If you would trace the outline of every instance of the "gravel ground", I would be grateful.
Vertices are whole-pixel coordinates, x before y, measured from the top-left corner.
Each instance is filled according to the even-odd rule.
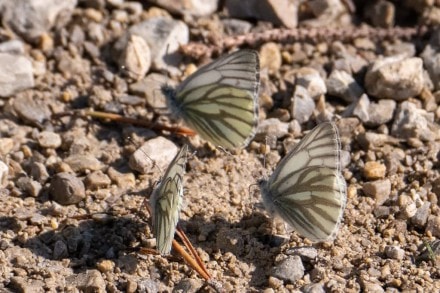
[[[296,19],[280,0],[277,7],[270,6],[274,1],[262,1],[277,13],[253,12],[251,20],[242,8],[225,1],[225,7],[193,4],[184,9],[174,6],[172,1],[157,1],[164,7],[125,1],[48,1],[43,8],[34,1],[0,1],[2,23],[0,37],[0,292],[215,292],[208,284],[175,253],[168,257],[140,253],[138,248],[155,248],[148,211],[141,205],[178,149],[187,142],[191,149],[185,177],[185,196],[180,225],[190,239],[213,278],[228,292],[382,292],[419,291],[432,292],[440,290],[440,210],[438,204],[440,193],[440,66],[440,37],[434,26],[440,22],[440,5],[426,1],[377,1],[369,6],[356,1],[312,1],[295,8]],[[257,42],[235,43],[243,48],[251,47],[259,52],[261,61],[260,127],[255,138],[246,149],[228,152],[214,148],[196,136],[183,136],[175,133],[183,124],[169,116],[158,86],[162,83],[176,84],[202,64],[227,51],[221,41],[236,34],[252,33],[254,37],[277,27],[297,27],[325,32],[334,39],[324,41],[310,34],[307,42],[267,35]],[[269,218],[261,204],[261,196],[255,183],[274,169],[279,161],[306,132],[324,120],[335,120],[340,131],[343,153],[343,174],[347,183],[347,205],[338,237],[332,242],[314,244],[288,229],[278,220]],[[114,113],[148,122],[148,127],[96,119],[79,110],[87,109]],[[178,46],[190,41],[207,46],[198,58],[176,53]],[[418,24],[428,25],[428,34],[406,38],[402,31],[414,29]],[[140,146],[157,162],[158,169],[144,156],[132,155]],[[378,32],[394,25],[407,28],[391,31],[392,38],[386,38]],[[360,29],[371,29],[359,37]],[[258,9],[248,3],[248,10]],[[163,58],[170,51],[173,58]],[[192,44],[192,53],[199,53]]]

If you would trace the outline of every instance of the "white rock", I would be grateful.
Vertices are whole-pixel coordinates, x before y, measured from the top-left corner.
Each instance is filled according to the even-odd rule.
[[[6,53],[0,53],[0,97],[8,97],[20,91],[30,88],[34,87],[34,81],[32,63],[29,59],[24,56]]]
[[[118,64],[125,69],[124,70],[128,76],[136,80],[143,78],[150,68],[151,64],[151,54],[150,49],[148,45],[144,39],[134,34],[130,36],[122,53],[118,59]]]
[[[2,161],[0,159],[0,187],[5,187],[7,183],[9,169],[7,165]]]

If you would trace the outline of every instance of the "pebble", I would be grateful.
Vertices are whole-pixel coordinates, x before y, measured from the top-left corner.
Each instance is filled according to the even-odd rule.
[[[415,104],[408,101],[404,101],[397,108],[395,115],[394,121],[391,128],[391,134],[396,137],[406,139],[412,138],[416,138],[425,141],[432,141],[438,138],[439,134],[431,130],[437,128],[434,124],[434,113],[431,113],[417,107]]]
[[[34,78],[33,73],[32,62],[28,58],[24,56],[7,53],[0,53],[0,97],[8,97],[26,89],[34,87]]]
[[[154,17],[137,24],[130,27],[127,33],[130,34],[136,35],[144,39],[150,48],[151,54],[152,67],[157,70],[168,70],[173,74],[178,74],[177,66],[180,64],[181,56],[178,52],[179,47],[188,43],[189,39],[189,28],[184,22],[166,17]],[[114,45],[120,47],[125,47],[119,43],[124,42],[124,38],[128,36],[124,36]],[[160,26],[160,30],[156,29]]]
[[[9,168],[1,159],[0,162],[0,187],[3,188],[8,184],[8,178]]]
[[[148,45],[144,39],[136,35],[133,34],[128,36],[127,41],[120,55],[117,59],[118,63],[123,69],[127,76],[135,80],[139,80],[143,78],[149,70],[151,65],[151,54],[150,49]]]
[[[273,137],[280,138],[285,136],[288,134],[289,124],[274,118],[264,120],[259,124],[258,129],[255,138],[255,140],[260,141],[265,141],[266,137]]]
[[[430,78],[432,80],[435,90],[439,91],[440,87],[440,54],[436,48],[432,44],[428,44],[423,51],[420,56],[423,58],[423,63],[425,68],[426,68]]]
[[[272,42],[268,42],[263,45],[260,49],[260,68],[263,69],[268,69],[269,73],[273,74],[278,72],[282,64],[282,59],[279,46],[278,44]]]
[[[60,135],[56,133],[49,131],[43,131],[38,134],[37,139],[37,140],[39,144],[42,148],[51,148],[55,149],[61,146],[62,142]]]
[[[59,260],[68,256],[68,249],[66,244],[63,240],[59,240],[55,242],[52,255],[53,259]]]
[[[408,58],[403,55],[397,55],[378,60],[374,62],[367,72],[365,78],[365,88],[368,89],[368,94],[380,98],[393,99],[397,101],[401,101],[420,94],[424,86],[424,82],[423,63],[421,58],[416,57]]]
[[[92,172],[91,173],[87,175],[84,181],[87,188],[90,189],[95,190],[108,187],[111,183],[111,181],[109,177],[100,170]]]
[[[436,198],[440,198],[440,177],[436,179],[432,182],[432,192],[438,197]]]
[[[389,99],[381,99],[376,103],[370,102],[368,110],[369,115],[369,119],[366,121],[362,121],[368,126],[375,127],[383,125],[389,122],[393,119],[394,112],[396,108],[397,103],[393,100]]]
[[[81,273],[71,275],[66,277],[66,285],[71,286],[75,288],[82,288],[83,292],[87,292],[106,293],[106,287],[105,282],[100,272],[95,269],[85,271]],[[146,292],[157,292],[155,291],[143,291]]]
[[[376,283],[364,281],[362,283],[364,292],[373,292],[378,293],[385,292],[381,285]]]
[[[259,20],[267,21],[279,26],[284,26],[288,28],[296,28],[298,23],[298,4],[288,0],[256,0],[244,1],[226,0],[224,4],[229,16],[235,18],[244,19],[255,18]]]
[[[159,287],[158,283],[154,280],[148,279],[144,279],[138,282],[138,292],[158,292],[159,288]]]
[[[111,260],[100,260],[96,265],[97,269],[101,272],[103,273],[107,272],[111,272],[113,271],[115,267],[115,263]]]
[[[127,170],[123,169],[124,170],[118,170],[113,167],[110,167],[107,172],[108,175],[112,181],[116,183],[119,188],[122,188],[127,189],[132,187],[135,186],[136,180],[136,179],[133,173],[127,168]]]
[[[381,180],[377,180],[372,182],[365,182],[363,185],[363,191],[366,195],[371,196],[375,199],[376,205],[377,206],[381,206],[389,198],[391,191],[391,183],[389,179],[385,179]]]
[[[52,199],[58,203],[64,205],[76,204],[85,198],[85,188],[83,182],[78,178],[74,175],[69,173],[58,173],[52,178],[49,189]]]
[[[135,95],[137,95],[145,98],[148,105],[153,108],[166,108],[167,104],[166,97],[162,93],[160,89],[162,85],[168,84],[173,87],[177,84],[166,76],[156,73],[151,73],[143,79],[139,81],[129,85],[129,92]]]
[[[154,165],[156,164],[159,168],[163,172],[176,155],[179,149],[174,143],[167,139],[163,137],[157,137],[147,141],[130,156],[129,163],[130,168],[144,174],[150,173],[154,171]]]
[[[315,103],[313,99],[310,95],[307,89],[299,85],[298,84],[295,88],[293,96],[291,99],[291,114],[292,118],[296,120],[301,124],[302,124],[308,121],[312,115],[315,108]]]
[[[360,98],[364,92],[363,90],[351,75],[344,71],[334,69],[326,81],[326,85],[328,94],[341,98],[347,102],[353,102]]]
[[[166,10],[179,15],[204,16],[209,16],[217,10],[219,4],[219,0],[206,0],[202,1],[196,0],[188,0],[184,2],[180,1],[168,0],[155,0],[155,4],[166,9]]]
[[[240,35],[244,34],[249,33],[253,25],[249,22],[244,20],[227,18],[221,20],[223,24],[225,32],[229,35]]]
[[[103,164],[91,154],[75,154],[68,157],[64,160],[65,163],[69,165],[71,169],[75,172],[84,172],[90,170],[90,171],[94,171],[99,170],[103,168]]]
[[[324,80],[319,73],[319,71],[313,68],[309,67],[301,67],[296,73],[296,85],[304,87],[312,98],[314,100],[318,99],[322,95],[327,94],[327,89],[326,84]]]
[[[2,137],[4,138],[0,138],[0,154],[2,155],[6,155],[11,153],[14,147],[14,141],[12,138],[6,137]]]
[[[400,214],[404,219],[408,219],[413,217],[416,214],[417,210],[416,204],[412,198],[408,195],[404,193],[402,193],[399,197],[398,202],[400,209]]]
[[[17,40],[11,40],[0,43],[0,53],[8,53],[16,55],[21,55],[25,53],[24,43],[20,40],[16,39]]]
[[[20,36],[30,41],[35,41],[43,34],[49,30],[54,26],[56,21],[58,25],[62,26],[62,23],[66,23],[69,21],[74,9],[77,4],[77,0],[68,0],[64,1],[52,0],[47,0],[43,6],[39,1],[7,1],[2,4],[2,22]]]
[[[381,179],[385,177],[386,171],[386,167],[385,165],[375,161],[368,161],[370,162],[366,162],[364,167],[363,172],[364,175],[367,180],[372,180]]]
[[[203,286],[203,282],[201,280],[197,279],[191,279],[185,278],[176,284],[173,290],[174,293],[182,292],[195,293],[200,292],[201,287]]]
[[[381,147],[387,144],[398,144],[399,140],[386,134],[377,133],[373,132],[362,132],[364,133],[359,133],[356,138],[357,142],[361,145],[364,150],[375,149],[373,148]]]
[[[36,126],[40,126],[44,122],[50,118],[51,113],[47,105],[43,101],[39,101],[33,97],[32,97],[30,92],[24,92],[21,94],[17,95],[14,101],[14,109],[18,116],[26,122]]]
[[[318,255],[318,252],[316,248],[312,247],[294,247],[296,248],[288,249],[286,252],[287,255],[296,255],[300,256],[303,261],[305,261],[309,262],[315,260]]]
[[[420,228],[426,227],[425,226],[427,222],[429,214],[430,216],[430,211],[431,203],[427,201],[423,203],[423,205],[418,208],[415,214],[411,219],[411,221],[414,225],[419,227]]]
[[[398,260],[402,260],[403,259],[405,255],[405,251],[399,247],[394,245],[387,245],[384,250],[385,255],[389,258]]]
[[[283,260],[272,269],[271,276],[288,282],[293,283],[292,284],[301,279],[304,275],[304,267],[300,257],[298,256],[289,256]]]
[[[428,218],[428,220],[425,232],[426,233],[438,238],[440,237],[440,216],[430,215]]]
[[[396,7],[392,2],[388,1],[379,1],[370,4],[372,5],[368,5],[364,15],[370,19],[373,26],[378,27],[386,28],[394,26],[395,21]],[[369,291],[372,292],[374,291]]]
[[[34,180],[33,180],[29,177],[20,177],[16,182],[17,187],[18,187],[24,192],[28,195],[34,197],[38,197],[42,189],[42,185],[38,182]]]

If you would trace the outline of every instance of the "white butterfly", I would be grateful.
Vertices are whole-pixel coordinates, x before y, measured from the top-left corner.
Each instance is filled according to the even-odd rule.
[[[163,255],[170,253],[177,223],[179,219],[179,215],[183,199],[183,176],[185,172],[185,166],[186,164],[188,147],[185,144],[170,164],[163,178],[153,193],[150,199],[150,204],[152,212],[153,224],[153,232],[156,238],[156,242],[157,250]]]
[[[259,62],[258,52],[251,50],[241,50],[221,57],[213,62],[202,67],[186,79],[175,90],[167,85],[162,86],[161,90],[167,98],[168,105],[173,113],[180,117],[203,138],[217,146],[228,148],[233,148],[247,145],[254,136],[258,122]]]
[[[279,164],[269,180],[260,180],[260,186],[264,204],[271,214],[277,214],[301,235],[313,241],[328,241],[335,238],[342,218],[346,202],[346,184],[341,172],[340,155],[341,149],[339,135],[335,123],[326,122],[318,125],[297,144]]]

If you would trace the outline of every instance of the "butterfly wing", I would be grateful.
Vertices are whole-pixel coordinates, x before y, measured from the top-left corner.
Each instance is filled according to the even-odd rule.
[[[280,163],[268,181],[262,183],[263,200],[271,212],[277,213],[291,226],[299,233],[313,241],[328,241],[335,237],[341,221],[346,202],[346,183],[341,173],[340,158],[340,141],[336,125],[332,123],[322,123],[316,127],[301,140],[295,147]]]
[[[171,250],[172,241],[174,237],[176,226],[179,219],[179,215],[182,203],[183,193],[183,176],[185,171],[186,155],[188,148],[185,144],[170,164],[166,172],[162,181],[154,191],[150,200],[150,204],[152,209],[153,227],[153,232],[156,238],[156,242],[157,248],[162,255],[169,254]]]
[[[202,67],[178,86],[172,103],[187,124],[198,132],[200,136],[216,145],[229,148],[247,145],[255,134],[258,121],[259,61],[258,52],[251,50],[241,50],[224,56],[209,64]]]

